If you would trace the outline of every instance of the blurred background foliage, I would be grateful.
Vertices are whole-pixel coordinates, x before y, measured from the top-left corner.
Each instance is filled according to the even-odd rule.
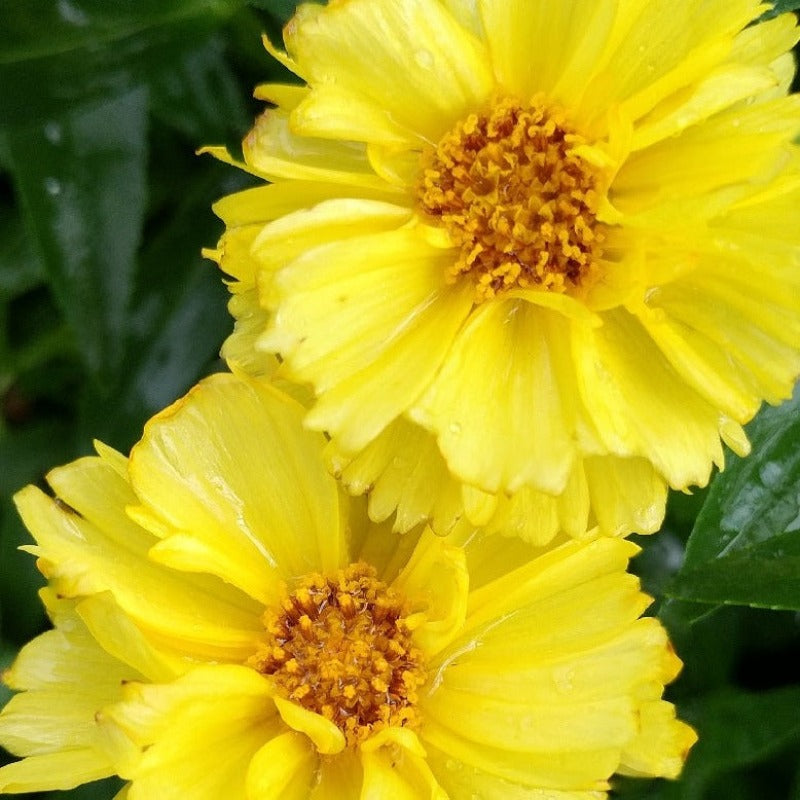
[[[226,293],[215,266],[201,258],[200,248],[214,244],[222,228],[209,209],[214,199],[246,185],[247,178],[194,152],[200,145],[226,143],[235,150],[259,108],[249,94],[256,83],[288,77],[262,50],[259,35],[264,30],[275,40],[296,3],[281,0],[0,0],[0,509],[0,669],[10,663],[19,647],[47,625],[36,595],[41,582],[32,558],[16,549],[28,540],[10,496],[28,482],[42,483],[47,469],[89,452],[96,437],[127,453],[146,419],[185,392],[201,375],[223,368],[216,353],[231,324],[225,309]],[[670,692],[683,717],[696,726],[701,736],[680,782],[617,780],[613,795],[636,800],[800,800],[800,396],[789,404],[762,412],[750,427],[755,454],[743,461],[729,454],[728,468],[705,490],[672,497],[663,533],[639,539],[644,549],[634,564],[686,667]],[[118,784],[106,780],[69,792],[29,797],[111,800]],[[771,14],[800,7],[798,0],[782,0]]]

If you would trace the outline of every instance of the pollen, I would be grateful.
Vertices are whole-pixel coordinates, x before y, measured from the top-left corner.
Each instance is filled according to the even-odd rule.
[[[265,611],[263,619],[267,637],[247,665],[272,678],[281,695],[328,719],[341,729],[349,746],[355,746],[383,728],[394,726],[416,727],[418,723],[417,694],[425,679],[421,652],[413,644],[411,634],[404,620],[407,612],[403,598],[377,578],[373,567],[359,561],[331,577],[315,574],[302,578],[291,592],[287,589],[279,604]]]
[[[495,102],[487,113],[475,113],[460,121],[436,146],[423,151],[421,175],[417,190],[422,212],[440,221],[461,253],[445,275],[450,284],[468,274],[475,281],[475,302],[485,301],[512,289],[530,289],[576,294],[595,279],[605,233],[596,216],[600,197],[598,169],[580,156],[577,149],[588,142],[573,129],[564,110],[548,105],[543,96],[537,96],[527,105],[508,98]]]

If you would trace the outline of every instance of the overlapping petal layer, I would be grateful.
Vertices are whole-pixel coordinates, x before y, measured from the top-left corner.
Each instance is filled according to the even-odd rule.
[[[248,248],[227,250],[222,269],[236,277],[238,327],[226,351],[233,366],[247,370],[265,353],[278,353],[283,376],[312,387],[316,399],[306,422],[331,436],[332,458],[353,491],[372,491],[371,514],[380,519],[397,509],[396,528],[404,530],[423,517],[445,532],[456,517],[508,519],[507,507],[518,503],[559,521],[548,526],[581,536],[587,519],[613,534],[654,531],[666,486],[704,485],[714,464],[723,466],[722,441],[741,454],[749,448],[741,428],[765,400],[774,404],[789,396],[799,371],[798,229],[791,221],[800,193],[800,159],[793,141],[800,129],[800,101],[787,93],[793,70],[790,50],[799,36],[791,14],[750,26],[766,8],[756,0],[652,2],[621,0],[548,2],[445,2],[349,0],[326,8],[304,4],[283,34],[287,53],[268,48],[308,84],[302,88],[263,87],[262,95],[278,105],[259,120],[244,149],[248,168],[275,181],[263,195],[234,195],[219,209],[229,228],[222,241],[248,239]],[[445,220],[453,207],[441,206],[439,218],[420,199],[420,182],[441,140],[458,130],[479,130],[481,117],[506,99],[560,109],[571,128],[566,134],[597,195],[588,224],[602,236],[602,252],[587,283],[571,283],[565,293],[505,285],[491,299],[476,300],[471,272],[452,276],[460,251]],[[413,422],[420,455],[409,470],[405,435]],[[514,236],[525,237],[518,218],[508,224],[506,253],[513,268]],[[295,207],[283,209],[265,193],[288,199],[296,187]],[[478,182],[466,201],[490,189]],[[488,244],[476,240],[473,260]],[[246,218],[232,212],[247,205]]]
[[[282,797],[315,800],[387,796],[406,798],[535,797],[602,798],[616,770],[673,777],[695,737],[660,696],[680,668],[658,621],[640,616],[650,602],[625,568],[637,547],[617,538],[592,538],[544,551],[513,537],[495,536],[462,523],[446,538],[421,527],[403,537],[366,519],[365,503],[341,493],[323,463],[325,437],[302,428],[304,406],[260,381],[231,375],[217,375],[151,421],[128,460],[107,448],[49,474],[55,499],[29,487],[17,496],[42,567],[52,583],[45,595],[57,626],[24,649],[6,679],[19,693],[0,715],[0,744],[27,758],[0,770],[2,791],[65,788],[115,772],[127,781],[127,800],[187,797],[240,800]],[[357,607],[336,596],[344,615],[374,614],[371,625],[383,625],[389,613],[402,614],[393,647],[403,647],[422,684],[407,683],[407,725],[369,723],[360,739],[347,738],[329,707],[339,696],[314,697],[311,707],[286,694],[278,674],[258,665],[282,658],[279,644],[265,651],[279,613],[307,627],[295,609],[322,614],[309,600],[326,581],[342,581],[346,564],[372,599]],[[326,669],[337,670],[344,652],[332,641],[323,652]],[[302,646],[290,674],[305,669]]]

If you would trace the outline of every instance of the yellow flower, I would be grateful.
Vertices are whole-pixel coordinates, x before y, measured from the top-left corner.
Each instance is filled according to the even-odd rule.
[[[661,524],[666,484],[679,488],[707,482],[713,464],[723,465],[722,439],[741,455],[749,449],[742,428],[764,399],[775,404],[788,397],[800,367],[800,235],[794,221],[800,190],[800,160],[793,139],[800,130],[800,102],[787,92],[795,68],[789,51],[798,38],[793,14],[750,26],[767,7],[756,0],[562,0],[341,0],[328,5],[302,4],[284,32],[286,53],[266,47],[307,86],[264,85],[256,94],[278,106],[264,113],[244,142],[245,168],[273,183],[226,198],[216,208],[228,227],[214,255],[234,280],[231,310],[240,322],[225,351],[232,367],[264,371],[259,353],[278,353],[283,376],[313,388],[316,398],[306,424],[333,437],[329,457],[355,493],[383,484],[374,519],[399,506],[399,528],[431,515],[447,529],[465,506],[471,522],[515,518],[523,535],[546,538],[562,527],[577,536],[596,522],[605,533],[652,532]],[[416,476],[391,466],[408,458],[407,440],[433,438]],[[450,502],[428,496],[431,484],[444,487]],[[530,508],[550,526],[533,525]]]
[[[0,715],[0,744],[27,758],[0,770],[0,792],[66,787],[115,772],[125,779],[127,800],[229,800],[387,798],[529,798],[571,800],[603,798],[612,773],[676,776],[695,736],[660,695],[681,667],[658,620],[639,617],[650,602],[625,567],[636,546],[622,539],[599,538],[539,552],[521,541],[471,533],[458,542],[419,528],[403,537],[367,520],[363,501],[348,499],[322,464],[323,435],[302,429],[303,406],[264,383],[218,374],[152,420],[129,459],[99,444],[98,455],[52,471],[48,477],[55,499],[32,486],[17,494],[18,507],[37,544],[29,547],[47,577],[56,628],[24,648],[7,681],[21,691]]]

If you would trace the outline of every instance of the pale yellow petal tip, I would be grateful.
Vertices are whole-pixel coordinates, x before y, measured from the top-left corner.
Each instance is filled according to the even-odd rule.
[[[745,432],[739,423],[729,418],[723,418],[720,422],[720,434],[724,442],[734,453],[740,457],[745,457],[749,455],[751,451],[751,444]]]
[[[284,722],[292,729],[308,736],[321,754],[332,755],[342,752],[346,745],[345,735],[336,725],[319,714],[310,711],[291,701],[275,696],[274,698],[275,705]]]
[[[679,776],[692,748],[699,738],[696,731],[688,724],[676,718],[676,710],[674,705],[662,700],[643,704],[639,711],[640,723],[640,731],[638,736],[625,751],[618,771],[622,774],[638,777],[659,777],[674,779]]]
[[[280,50],[274,45],[266,34],[262,34],[262,43],[267,52],[277,61],[290,71],[299,77],[304,78],[299,67],[293,59],[284,51]],[[291,20],[289,24],[291,25]]]

